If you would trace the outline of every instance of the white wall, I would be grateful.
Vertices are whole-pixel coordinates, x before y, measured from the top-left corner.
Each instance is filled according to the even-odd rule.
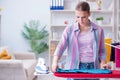
[[[49,8],[49,3],[50,5],[49,1],[51,0],[0,0],[0,7],[2,7],[2,9],[3,9],[1,13],[2,17],[1,24],[1,46],[6,46],[6,45],[11,47],[13,50],[13,51],[17,52],[22,51],[28,51],[30,48],[28,43],[23,37],[21,34],[21,30],[23,30],[23,26],[26,21],[27,23],[31,20],[39,20],[42,26],[47,25],[48,30],[49,28],[50,15]]]

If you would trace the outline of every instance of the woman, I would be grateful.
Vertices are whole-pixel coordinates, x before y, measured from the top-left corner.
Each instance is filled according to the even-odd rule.
[[[106,64],[106,55],[104,41],[104,33],[102,28],[89,20],[90,14],[90,7],[88,3],[86,2],[79,2],[76,7],[75,9],[76,21],[73,25],[66,27],[63,33],[62,38],[59,43],[54,54],[54,57],[52,67],[52,71],[55,73],[58,67],[58,62],[64,51],[67,47],[67,51],[66,62],[65,69],[96,69],[108,67]],[[80,79],[73,79],[74,80],[82,80]],[[72,80],[72,79],[68,79],[68,80]]]

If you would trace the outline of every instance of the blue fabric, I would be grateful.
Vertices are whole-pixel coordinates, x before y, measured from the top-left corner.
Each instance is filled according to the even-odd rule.
[[[94,69],[94,62],[88,63],[84,63],[80,62],[79,65],[79,69]],[[74,80],[100,80],[98,79],[73,79]],[[72,79],[71,79],[71,80],[72,80]]]
[[[57,72],[64,73],[85,73],[98,74],[108,74],[112,73],[112,71],[108,69],[76,69],[68,70],[64,70],[59,68],[58,67]]]
[[[94,69],[94,62],[88,63],[84,63],[80,62],[79,64],[79,68],[80,70],[87,69]],[[98,79],[73,79],[69,78],[66,80],[100,80]]]

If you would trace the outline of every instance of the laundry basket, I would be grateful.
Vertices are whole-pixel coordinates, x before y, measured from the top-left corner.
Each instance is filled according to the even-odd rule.
[[[113,43],[112,42],[112,39],[110,38],[105,38],[105,43],[106,43],[108,43],[106,44],[105,45],[107,55],[106,56],[106,61],[107,63],[110,62],[111,50],[111,46],[110,45],[106,45],[109,44]]]

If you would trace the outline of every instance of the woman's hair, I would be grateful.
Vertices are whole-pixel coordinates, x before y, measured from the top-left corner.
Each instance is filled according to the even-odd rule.
[[[75,11],[76,10],[81,11],[88,11],[86,12],[90,13],[90,7],[88,3],[84,1],[80,2],[76,5]]]

